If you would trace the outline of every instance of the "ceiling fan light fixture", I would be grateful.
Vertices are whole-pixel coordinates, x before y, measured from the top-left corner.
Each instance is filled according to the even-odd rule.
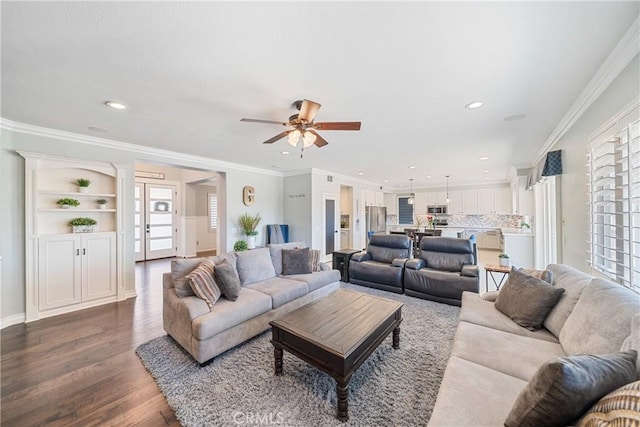
[[[306,148],[311,147],[309,146],[313,145],[317,138],[316,137],[313,133],[307,130],[304,134],[303,139],[303,147]]]
[[[295,148],[301,135],[301,134],[300,130],[296,129],[295,130],[289,133],[287,142],[293,147]]]

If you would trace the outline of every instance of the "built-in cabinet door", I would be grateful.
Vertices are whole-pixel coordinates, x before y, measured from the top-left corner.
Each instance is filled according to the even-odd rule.
[[[463,213],[462,196],[462,191],[449,191],[449,202],[447,210],[448,214],[459,214]]]
[[[511,214],[511,201],[510,188],[505,187],[503,188],[498,188],[494,189],[494,213],[501,214]]]
[[[81,239],[82,253],[82,299],[85,301],[116,295],[116,254],[115,235],[112,233],[99,233],[97,234],[89,234],[83,235]]]
[[[463,213],[470,215],[477,214],[478,212],[478,197],[477,190],[463,190],[462,195]]]
[[[494,212],[494,189],[483,189],[477,190],[478,198],[478,212],[476,213],[483,214],[489,214]]]
[[[80,238],[73,235],[53,235],[39,238],[38,243],[38,309],[42,311],[78,303],[82,301],[81,289],[81,273],[82,255]]]
[[[414,200],[414,214],[419,215],[423,215],[427,214],[427,193],[423,192],[419,193],[415,193]]]

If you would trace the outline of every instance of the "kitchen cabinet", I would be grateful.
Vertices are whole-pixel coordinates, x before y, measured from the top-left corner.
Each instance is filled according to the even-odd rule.
[[[482,249],[495,249],[497,250],[501,249],[501,234],[499,229],[490,229],[484,231],[482,239]]]
[[[125,167],[110,163],[79,160],[43,154],[18,151],[25,160],[25,275],[25,318],[26,322],[98,305],[126,299],[125,251],[118,236],[124,233],[125,219],[122,196],[127,174]],[[70,219],[87,217],[97,221],[93,232],[83,233],[71,233]],[[63,209],[56,204],[61,198],[71,198],[80,202],[78,207]],[[92,181],[87,192],[81,192],[74,183],[79,177]],[[105,209],[98,208],[97,199],[107,200]]]
[[[477,200],[478,210],[477,208],[479,214],[508,214],[511,212],[510,191],[509,187],[501,187],[499,188],[490,188],[477,190],[477,194],[478,202]]]
[[[463,208],[462,195],[462,191],[450,191],[449,194],[450,203],[449,203],[447,212],[450,214],[460,214],[464,213]]]
[[[38,254],[39,258],[38,273],[39,291],[38,300],[39,310],[48,310],[116,295],[115,233],[109,232],[99,233],[73,234],[44,236],[39,239]]]
[[[387,215],[397,215],[398,213],[398,200],[396,195],[392,193],[384,193],[384,207],[385,205],[387,211]]]
[[[462,212],[469,215],[478,214],[478,194],[477,190],[462,190]]]
[[[421,215],[426,215],[427,213],[427,194],[426,192],[422,192],[420,193],[415,193],[414,200],[414,214]]]
[[[446,192],[428,192],[426,193],[427,197],[427,204],[430,205],[446,205]]]
[[[368,190],[363,190],[363,197],[365,202],[365,206],[384,206],[384,194],[382,191]]]
[[[476,228],[465,228],[465,238],[469,239],[472,235],[475,236],[475,237],[477,248],[483,248],[483,238],[484,234],[482,229]]]

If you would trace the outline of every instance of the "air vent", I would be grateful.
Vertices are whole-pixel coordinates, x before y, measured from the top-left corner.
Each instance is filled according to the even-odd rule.
[[[329,175],[327,175],[327,182],[333,182],[333,176]]]

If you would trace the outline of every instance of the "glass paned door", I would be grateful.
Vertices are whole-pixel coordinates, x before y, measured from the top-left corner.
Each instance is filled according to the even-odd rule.
[[[135,226],[135,238],[136,260],[148,260],[176,256],[175,197],[175,186],[171,185],[151,184],[144,184],[138,183],[135,190],[136,211]]]

